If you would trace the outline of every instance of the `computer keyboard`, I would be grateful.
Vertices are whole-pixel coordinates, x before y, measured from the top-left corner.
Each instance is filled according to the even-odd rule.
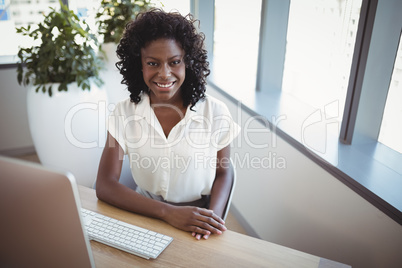
[[[173,238],[159,233],[155,232],[109,217],[103,215],[83,208],[81,208],[81,212],[84,219],[84,223],[90,240],[94,240],[110,246],[147,259],[156,259],[164,249],[172,242]]]

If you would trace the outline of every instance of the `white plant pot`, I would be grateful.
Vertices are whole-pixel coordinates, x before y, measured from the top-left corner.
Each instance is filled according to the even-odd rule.
[[[96,85],[91,84],[91,91],[79,89],[76,83],[68,84],[68,91],[58,92],[58,84],[53,85],[53,96],[49,97],[48,93],[35,92],[35,87],[28,88],[27,99],[27,108],[30,130],[36,151],[41,162],[44,166],[51,167],[71,172],[75,177],[78,184],[91,187],[96,177],[100,158],[106,139],[107,97],[105,90],[99,89]]]
[[[101,71],[101,76],[104,83],[103,87],[105,88],[108,96],[108,100],[110,104],[116,104],[121,101],[129,98],[130,94],[128,90],[126,85],[121,84],[122,76],[119,71],[115,65],[118,60],[119,60],[116,54],[117,44],[113,43],[106,43],[102,45],[102,49],[105,53],[106,57],[105,62],[105,69]]]

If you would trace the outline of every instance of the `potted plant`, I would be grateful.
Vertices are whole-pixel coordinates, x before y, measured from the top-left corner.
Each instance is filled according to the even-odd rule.
[[[106,58],[105,61],[105,68],[102,74],[105,84],[105,88],[107,92],[109,101],[111,103],[116,103],[121,100],[129,97],[129,94],[125,87],[120,83],[122,78],[115,65],[118,60],[116,53],[117,46],[123,34],[126,25],[129,21],[134,20],[138,13],[145,11],[151,8],[152,5],[149,0],[142,1],[128,0],[102,0],[96,16],[96,22],[98,26],[98,33],[103,41],[101,48]]]
[[[19,48],[18,56],[20,61],[17,65],[17,76],[20,84],[29,85],[27,92],[27,103],[28,117],[31,134],[37,154],[42,164],[68,170],[74,174],[79,184],[91,186],[96,177],[97,167],[106,133],[104,125],[105,115],[99,116],[101,110],[105,110],[107,97],[105,91],[99,87],[102,82],[99,72],[103,63],[97,52],[97,41],[94,34],[91,34],[88,25],[80,19],[60,1],[60,10],[51,9],[49,13],[45,15],[43,20],[34,30],[30,26],[17,28],[17,33],[30,37],[35,41],[33,46],[26,48]]]

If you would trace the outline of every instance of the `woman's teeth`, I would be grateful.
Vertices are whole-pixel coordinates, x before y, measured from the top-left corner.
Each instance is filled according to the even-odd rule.
[[[172,82],[168,84],[164,84],[156,83],[158,87],[167,88],[172,86],[174,82]]]

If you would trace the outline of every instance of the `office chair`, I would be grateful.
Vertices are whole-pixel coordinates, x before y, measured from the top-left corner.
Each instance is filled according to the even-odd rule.
[[[127,156],[124,156],[121,172],[119,180],[120,183],[134,190],[136,190],[137,186],[132,176],[130,167],[129,160]],[[95,180],[92,187],[94,189],[96,189],[96,178]]]
[[[236,171],[233,165],[233,163],[231,159],[230,168],[232,172],[232,185],[231,190],[228,197],[227,204],[226,204],[222,218],[225,221],[229,211],[233,195],[236,183]]]
[[[119,182],[124,185],[134,190],[136,190],[137,186],[132,176],[130,165],[129,163],[130,163],[129,159],[127,155],[125,155],[124,158],[121,172]]]

